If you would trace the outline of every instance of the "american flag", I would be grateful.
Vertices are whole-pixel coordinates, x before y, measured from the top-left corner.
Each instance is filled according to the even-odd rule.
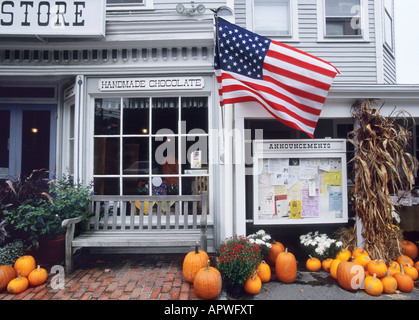
[[[231,23],[217,16],[218,32],[218,40],[216,45],[214,62],[220,97],[220,106],[230,104],[253,101],[260,103],[264,108],[285,125],[306,132],[312,139],[323,106],[334,78],[339,72],[334,66],[327,62],[299,50],[254,33]]]

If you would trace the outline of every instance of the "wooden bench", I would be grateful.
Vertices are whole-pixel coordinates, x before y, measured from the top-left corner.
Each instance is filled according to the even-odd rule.
[[[164,196],[91,196],[91,208],[93,213],[86,225],[86,231],[75,237],[75,224],[83,221],[81,217],[63,220],[62,225],[66,229],[65,260],[66,273],[72,273],[74,265],[73,256],[76,250],[83,248],[110,248],[120,252],[125,250],[135,249],[139,252],[153,253],[172,252],[186,252],[191,250],[196,244],[200,245],[201,250],[207,251],[207,195],[205,191],[202,195]]]

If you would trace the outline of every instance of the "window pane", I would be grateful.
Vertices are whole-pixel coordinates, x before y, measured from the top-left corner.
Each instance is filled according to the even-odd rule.
[[[149,130],[149,99],[132,98],[128,99],[124,99],[123,102],[123,134],[148,134]]]
[[[208,136],[189,136],[187,137],[183,137],[182,149],[182,155],[187,157],[186,161],[183,161],[182,166],[182,172],[187,174],[186,170],[197,169],[201,169],[197,166],[197,162],[192,159],[192,154],[196,151],[200,151],[200,161],[201,168],[208,168]],[[196,160],[196,155],[195,158]]]
[[[3,187],[3,182],[9,178],[9,143],[10,127],[10,111],[0,111],[0,188]]]
[[[255,0],[254,5],[254,26],[255,32],[264,34],[275,35],[291,35],[290,18],[290,6],[289,1],[267,0]]]
[[[354,22],[353,23],[352,19],[359,19],[357,18],[326,18],[326,35],[331,36],[356,36],[361,35],[361,29],[360,27],[354,28],[353,25],[359,25],[359,21],[358,20]]]
[[[178,98],[156,98],[152,100],[152,130],[153,134],[160,134],[159,130],[163,130],[162,129],[171,131],[173,133],[178,133],[178,114],[179,110],[178,105]]]
[[[181,103],[181,120],[185,123],[181,124],[184,125],[187,133],[194,129],[198,129],[208,132],[208,101],[207,97],[189,97],[187,98],[182,98]]]
[[[94,138],[94,174],[120,174],[119,170],[120,146],[119,138]]]
[[[340,17],[352,17],[358,13],[359,13],[360,0],[349,0],[341,1],[331,0],[327,0],[325,1],[326,5],[326,16],[331,17],[329,16]]]
[[[159,172],[163,172],[163,165],[168,164],[175,165],[179,160],[178,151],[178,147],[177,138],[172,136],[167,137],[157,137],[153,138],[153,142],[152,151],[153,162],[159,167]]]
[[[208,177],[204,176],[197,176],[195,177],[186,177],[182,178],[182,194],[185,195],[193,195],[202,194],[203,191],[207,191]]]
[[[112,4],[117,3],[121,4],[128,3],[135,3],[142,4],[143,2],[143,0],[107,0],[107,4]]]
[[[123,181],[123,194],[126,195],[149,195],[148,180],[148,178],[124,178]]]
[[[119,98],[107,98],[103,99],[95,99],[95,135],[116,135],[120,133],[120,102],[121,102]]]
[[[133,174],[138,175],[145,174],[149,174],[149,142],[148,137],[144,138],[123,138],[123,174]]]
[[[119,179],[117,178],[94,178],[94,190],[95,194],[100,195],[118,195],[120,194],[119,189]]]
[[[387,11],[386,10],[385,17],[385,42],[392,50],[393,46],[393,21],[391,17],[389,15]]]

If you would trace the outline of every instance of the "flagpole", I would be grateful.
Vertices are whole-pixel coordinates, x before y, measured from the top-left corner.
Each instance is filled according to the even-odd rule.
[[[215,40],[215,44],[217,51],[217,58],[219,65],[220,63],[219,59],[220,55],[219,34],[218,13],[218,12],[222,7],[216,9],[215,10],[211,9],[214,13],[215,25],[215,34],[216,38]],[[224,121],[224,109],[222,106],[221,119],[222,124],[222,128],[223,130],[225,126]],[[221,68],[220,64],[219,67]]]

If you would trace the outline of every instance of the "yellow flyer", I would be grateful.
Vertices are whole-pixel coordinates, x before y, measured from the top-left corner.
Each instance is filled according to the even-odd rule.
[[[301,201],[299,200],[292,200],[290,203],[290,219],[301,219]]]

